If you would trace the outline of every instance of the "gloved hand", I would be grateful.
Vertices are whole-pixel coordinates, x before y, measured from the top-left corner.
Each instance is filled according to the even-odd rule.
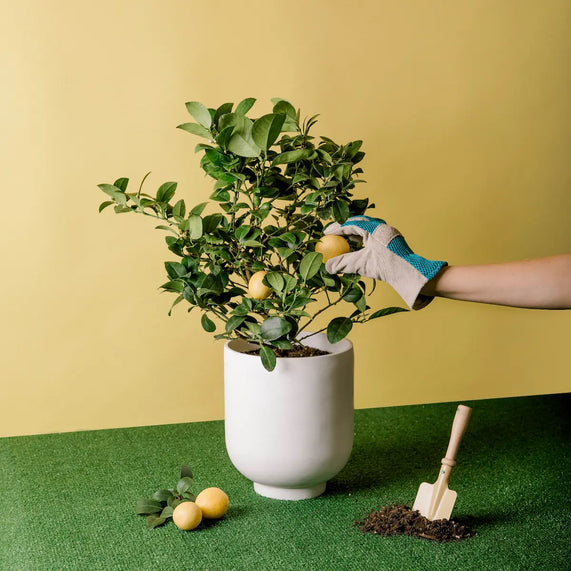
[[[325,234],[336,234],[360,239],[363,245],[362,249],[335,257],[327,261],[326,268],[329,273],[353,273],[387,282],[395,289],[411,309],[416,310],[423,308],[434,298],[420,293],[424,285],[438,274],[447,263],[442,261],[431,261],[413,253],[401,233],[381,219],[364,216],[355,216],[350,218],[342,225],[336,222],[325,228]]]

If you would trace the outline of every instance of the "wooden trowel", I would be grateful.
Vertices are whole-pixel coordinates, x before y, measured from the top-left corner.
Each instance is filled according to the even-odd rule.
[[[423,482],[420,486],[412,510],[417,510],[429,520],[446,519],[450,518],[457,496],[456,492],[448,488],[448,484],[452,470],[456,463],[455,459],[461,441],[469,421],[472,409],[460,404],[457,409],[452,428],[451,435],[445,457],[441,461],[441,468],[437,481],[433,484]]]

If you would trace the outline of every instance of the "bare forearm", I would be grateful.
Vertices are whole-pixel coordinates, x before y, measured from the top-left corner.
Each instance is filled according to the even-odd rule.
[[[423,294],[461,300],[528,308],[558,309],[571,308],[571,253],[542,258],[498,264],[463,266],[446,266],[442,271],[422,289]]]

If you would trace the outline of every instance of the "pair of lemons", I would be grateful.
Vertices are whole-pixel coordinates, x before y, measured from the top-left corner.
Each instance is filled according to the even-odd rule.
[[[215,487],[211,487],[206,489],[199,493],[194,502],[190,501],[185,501],[177,505],[173,512],[173,520],[176,526],[182,530],[193,530],[200,524],[203,518],[208,519],[218,519],[225,515],[229,506],[229,499],[226,493],[220,489]]]
[[[330,258],[350,252],[350,246],[346,239],[339,235],[330,234],[325,236],[315,245],[315,251],[323,255],[323,262],[327,262]],[[265,299],[271,295],[272,289],[264,284],[263,281],[267,271],[262,270],[253,274],[250,279],[248,285],[248,293],[254,299],[261,300]]]

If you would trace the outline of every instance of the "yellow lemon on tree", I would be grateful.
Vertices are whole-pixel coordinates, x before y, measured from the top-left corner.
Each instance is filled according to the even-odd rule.
[[[177,527],[183,530],[193,530],[201,523],[203,515],[200,507],[195,502],[189,501],[184,501],[176,506],[173,512],[172,518]]]
[[[348,253],[350,252],[350,247],[348,242],[343,236],[332,234],[323,236],[315,246],[315,251],[322,254],[324,263],[336,256]]]
[[[248,285],[248,292],[251,297],[258,300],[263,300],[270,296],[272,292],[272,289],[263,283],[264,276],[266,275],[266,271],[262,270],[253,274],[250,279]]]
[[[196,504],[202,511],[203,517],[209,519],[219,519],[227,512],[229,505],[229,499],[226,493],[217,487],[211,487],[200,492],[196,498]]]

